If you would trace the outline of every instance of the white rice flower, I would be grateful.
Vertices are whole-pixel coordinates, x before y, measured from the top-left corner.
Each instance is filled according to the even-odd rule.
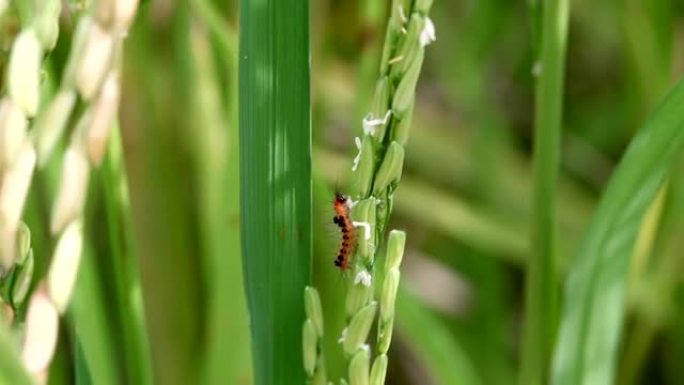
[[[22,360],[26,369],[31,373],[40,373],[48,367],[55,350],[58,338],[59,319],[59,315],[57,310],[49,298],[44,285],[41,284],[30,300],[26,316],[25,333],[22,351]]]
[[[362,147],[361,139],[359,137],[355,137],[355,143],[358,150],[358,154],[356,156],[353,160],[352,172],[353,171],[354,172],[357,170],[359,163],[361,155],[361,151]]]
[[[372,277],[368,271],[366,270],[360,270],[355,277],[354,282],[355,285],[362,284],[367,287],[370,287],[372,282]]]
[[[420,39],[421,46],[425,47],[436,40],[436,33],[434,24],[430,18],[426,18],[425,24],[420,34],[419,41]]]
[[[56,245],[52,260],[47,276],[47,287],[48,293],[52,301],[59,312],[63,314],[67,308],[75,286],[83,247],[83,232],[81,220],[76,219],[69,224],[63,231]]]
[[[362,121],[363,129],[364,133],[368,135],[374,135],[375,131],[378,126],[387,124],[388,121],[391,114],[391,110],[388,110],[383,118],[374,118],[372,113],[368,114]]]
[[[353,221],[353,226],[356,227],[363,227],[365,231],[365,239],[367,240],[371,238],[371,225],[367,222],[361,222]]]

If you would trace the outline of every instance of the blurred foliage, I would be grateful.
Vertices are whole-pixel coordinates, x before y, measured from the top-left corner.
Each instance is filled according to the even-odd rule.
[[[240,252],[237,108],[237,2],[205,0],[143,0],[135,24],[124,43],[120,159],[112,152],[90,188],[87,218],[88,243],[72,305],[51,370],[50,384],[103,382],[138,383],[135,378],[162,384],[208,383],[251,384],[253,377]],[[408,247],[398,305],[397,329],[390,353],[388,384],[509,384],[515,381],[520,363],[524,265],[530,254],[529,235],[532,212],[533,71],[538,30],[527,3],[501,0],[435,1],[432,13],[438,40],[427,50],[407,152],[405,177],[397,191],[391,227],[407,229]],[[564,282],[599,201],[631,138],[684,71],[684,7],[678,0],[616,0],[600,2],[572,1],[566,62],[560,174],[556,200],[560,283]],[[321,292],[327,330],[340,330],[344,322],[343,283],[333,265],[336,237],[331,218],[332,191],[344,186],[373,81],[387,11],[370,0],[311,0],[311,78],[313,115],[314,256],[312,280]],[[619,384],[680,384],[684,375],[684,296],[681,231],[683,224],[682,154],[677,155],[662,193],[662,209],[653,221],[653,240],[645,252],[622,251],[628,280],[624,309],[609,315],[623,325],[613,376]],[[37,275],[42,277],[53,242],[46,224],[59,160],[36,176],[25,216],[32,233]],[[56,74],[63,68],[74,23],[67,13],[62,19],[63,36],[47,62]],[[327,334],[325,344],[330,378],[338,378],[346,366],[336,346],[339,335]],[[122,304],[117,279],[129,279],[144,303]],[[144,306],[144,326],[131,332],[123,306]],[[0,343],[4,353],[11,337],[2,334]],[[137,360],[128,356],[135,351],[150,355]],[[136,342],[149,343],[149,350],[135,348]],[[8,370],[15,370],[15,363],[3,361]],[[596,318],[605,309],[591,309]]]

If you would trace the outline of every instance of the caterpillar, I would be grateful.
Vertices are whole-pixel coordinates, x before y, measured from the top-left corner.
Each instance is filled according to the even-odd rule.
[[[342,235],[342,240],[337,257],[334,262],[334,265],[342,271],[347,270],[350,266],[350,259],[354,251],[356,244],[356,230],[350,216],[349,199],[339,193],[335,193],[334,207],[335,215],[332,221],[340,227]]]

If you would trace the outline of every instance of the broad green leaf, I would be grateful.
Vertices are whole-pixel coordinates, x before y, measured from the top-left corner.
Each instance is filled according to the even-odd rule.
[[[310,280],[312,254],[311,219],[311,128],[309,62],[309,1],[295,0],[271,0],[255,1],[243,0],[240,4],[239,94],[241,203],[242,247],[245,285],[250,315],[255,381],[256,385],[275,384],[284,381],[294,384],[304,383],[304,371],[302,366],[301,334],[304,317],[303,290]]]
[[[645,213],[665,178],[667,171],[684,142],[684,81],[680,81],[661,103],[634,138],[610,181],[572,267],[565,286],[565,300],[558,343],[555,350],[552,373],[552,383],[558,385],[580,385],[609,384],[613,382],[617,351],[621,332],[625,284],[630,258],[638,231]]]

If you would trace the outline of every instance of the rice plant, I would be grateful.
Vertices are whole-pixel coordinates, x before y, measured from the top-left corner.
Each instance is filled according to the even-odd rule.
[[[683,259],[684,189],[681,179],[684,138],[684,8],[675,0],[604,2],[391,0],[314,1],[292,0],[0,0],[0,384],[333,384],[338,385],[421,384],[680,384],[684,351]]]

